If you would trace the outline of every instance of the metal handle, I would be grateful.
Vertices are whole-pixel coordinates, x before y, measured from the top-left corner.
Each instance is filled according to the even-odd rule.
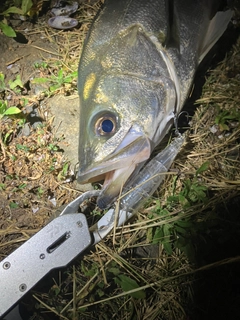
[[[1,290],[0,317],[7,313],[35,284],[53,269],[62,267],[68,264],[78,255],[91,245],[92,241],[86,218],[83,214],[78,214],[74,213],[60,216],[52,221],[11,254],[0,263],[0,286]]]

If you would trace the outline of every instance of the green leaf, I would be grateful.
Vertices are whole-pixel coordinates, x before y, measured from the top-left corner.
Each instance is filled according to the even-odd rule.
[[[16,144],[17,151],[18,150],[22,150],[26,152],[30,151],[29,150],[29,148],[27,146],[19,144]]]
[[[179,237],[179,238],[175,243],[175,247],[177,248],[187,256],[190,261],[194,261],[195,253],[194,247],[192,243],[188,240],[190,239],[184,239],[183,237]]]
[[[12,106],[13,107],[9,107],[8,110],[7,108],[3,115],[5,116],[18,114],[22,112],[21,111],[18,107]]]
[[[221,131],[229,131],[229,126],[227,124],[223,123],[219,123],[219,127]]]
[[[169,237],[171,235],[171,231],[173,227],[172,226],[171,224],[164,224],[163,227],[163,231],[164,237]]]
[[[63,166],[62,173],[65,177],[68,171],[69,165],[69,164],[70,163],[65,163]]]
[[[78,72],[76,72],[78,71],[74,72],[64,78],[64,83],[70,83],[75,79],[77,79],[77,76]]]
[[[41,84],[51,81],[49,78],[34,78],[31,82],[34,84]]]
[[[55,295],[53,296],[58,296],[61,291],[59,286],[55,285],[53,285],[51,289],[51,292]]]
[[[179,201],[182,206],[188,206],[189,204],[189,203],[185,196],[181,194],[179,194]]]
[[[6,24],[0,21],[0,28],[5,35],[9,37],[16,37],[16,34],[14,30],[12,29],[14,28],[12,28]]]
[[[170,242],[170,238],[173,227],[173,226],[169,224],[165,224],[164,226],[163,224],[163,235],[164,237],[162,242],[164,247],[164,248],[169,255],[172,254],[172,247]]]
[[[177,203],[179,202],[179,197],[176,195],[171,195],[173,196],[168,196],[167,200],[168,202]]]
[[[47,63],[42,61],[43,62],[38,62],[34,63],[34,67],[36,68],[40,68],[47,69],[48,65]]]
[[[28,12],[31,8],[33,4],[31,0],[23,0],[22,3],[22,7],[21,5],[23,13],[23,14],[27,14]]]
[[[157,228],[154,234],[152,242],[154,244],[158,244],[163,238],[163,231],[162,227],[157,227]]]
[[[42,195],[44,192],[44,190],[40,187],[38,187],[37,191],[38,195]]]
[[[139,286],[136,281],[125,275],[119,275],[119,276],[114,278],[115,282],[116,283],[120,285],[123,291],[127,292],[132,290],[135,289],[139,288]],[[140,290],[135,292],[129,293],[132,297],[139,299],[145,298],[146,295],[144,291],[142,290]]]
[[[18,208],[18,204],[14,202],[10,202],[9,205],[11,209],[13,209]]]
[[[8,139],[11,135],[13,132],[13,130],[9,130],[5,135],[4,139],[3,140],[4,144],[6,144]],[[11,159],[14,161],[17,159],[12,155],[11,154]],[[1,116],[0,114],[0,118],[1,120]]]
[[[19,189],[23,189],[28,185],[26,183],[23,183],[19,185],[18,187]]]
[[[58,78],[61,79],[63,78],[63,70],[61,68],[58,73]]]
[[[17,87],[19,87],[24,88],[23,84],[20,78],[20,75],[17,75],[16,79],[14,81],[10,80],[9,83],[10,89],[13,90]]]
[[[210,162],[209,164],[209,161],[207,161],[203,163],[200,168],[198,168],[196,172],[196,176],[201,173],[208,170]]]
[[[163,209],[160,207],[155,207],[157,208],[153,209],[153,212],[163,217],[166,216],[170,215],[169,214],[169,211],[166,209],[165,208]]]
[[[60,88],[62,86],[59,84],[54,85],[49,87],[50,92],[53,92]]]
[[[92,265],[91,268],[87,269],[82,261],[81,265],[81,269],[85,276],[93,277],[98,271],[98,266],[95,264]]]
[[[23,11],[20,9],[14,6],[9,8],[8,9],[1,13],[1,15],[2,15],[6,16],[10,14],[10,13],[23,15]]]
[[[164,241],[163,244],[164,248],[168,255],[171,255],[173,250],[171,245],[172,244],[166,241]]]
[[[176,224],[174,225],[177,226],[178,226],[185,229],[186,228],[192,228],[194,227],[194,223],[188,220],[178,220]]]
[[[119,269],[115,267],[112,267],[107,270],[116,276],[117,275],[119,275],[120,271]]]
[[[0,115],[2,115],[2,117],[7,109],[7,103],[4,101],[5,102],[1,101],[0,102]]]
[[[4,91],[5,89],[5,84],[4,80],[5,78],[4,74],[0,72],[0,91]],[[1,105],[1,100],[0,103]]]
[[[103,295],[104,297],[105,292],[103,290],[99,289],[96,290],[97,295],[101,298]]]

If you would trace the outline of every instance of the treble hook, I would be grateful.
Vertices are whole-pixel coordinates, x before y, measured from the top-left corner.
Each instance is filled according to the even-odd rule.
[[[175,113],[174,117],[174,121],[175,133],[177,136],[181,136],[181,132],[180,134],[178,127],[178,122],[181,115],[186,114],[187,120],[188,122],[189,118],[189,113],[187,111],[184,111],[180,112],[177,116]]]

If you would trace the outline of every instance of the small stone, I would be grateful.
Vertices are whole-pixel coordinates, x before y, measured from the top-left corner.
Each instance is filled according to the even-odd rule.
[[[16,74],[20,72],[20,69],[18,65],[11,65],[11,68],[9,68],[12,73],[12,74]]]
[[[25,136],[29,136],[31,131],[30,128],[30,127],[29,123],[26,123],[22,129],[21,131],[21,135]]]
[[[213,125],[213,126],[209,128],[210,132],[214,134],[219,130],[217,129],[216,125]]]

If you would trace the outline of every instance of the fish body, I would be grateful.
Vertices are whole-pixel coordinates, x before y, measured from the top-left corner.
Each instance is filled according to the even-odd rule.
[[[79,172],[78,181],[82,183],[104,180],[102,191],[98,199],[98,206],[104,208],[111,204],[119,194],[130,177],[136,176],[144,164],[149,158],[153,150],[160,142],[172,126],[174,118],[181,110],[190,90],[196,70],[201,61],[225,30],[232,16],[231,11],[218,11],[218,1],[202,0],[120,0],[106,0],[105,4],[92,25],[85,43],[79,64],[78,85],[80,100]]]

